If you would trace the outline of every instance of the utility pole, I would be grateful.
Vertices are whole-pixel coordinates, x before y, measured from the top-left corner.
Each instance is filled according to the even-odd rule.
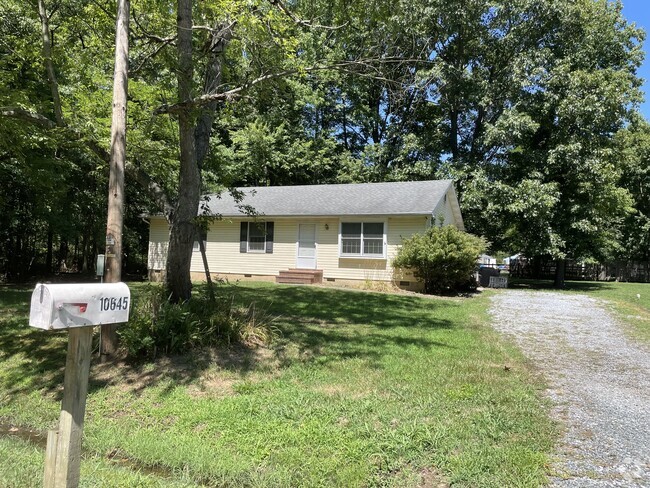
[[[107,227],[106,236],[106,270],[105,279],[107,283],[121,282],[123,213],[124,205],[124,173],[126,157],[126,125],[127,113],[129,33],[129,0],[118,0],[117,8],[114,79],[111,136]],[[100,359],[104,361],[117,350],[117,324],[101,326]]]

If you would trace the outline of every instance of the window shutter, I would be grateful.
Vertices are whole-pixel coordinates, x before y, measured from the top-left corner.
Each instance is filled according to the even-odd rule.
[[[273,249],[274,229],[274,222],[266,222],[266,248],[265,252],[268,253],[273,253]]]
[[[241,222],[240,233],[240,253],[246,253],[247,251],[248,228],[248,222]]]

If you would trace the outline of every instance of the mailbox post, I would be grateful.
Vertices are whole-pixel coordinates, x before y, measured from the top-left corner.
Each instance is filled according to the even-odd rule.
[[[64,391],[58,430],[48,431],[44,477],[44,488],[77,487],[79,482],[82,434],[89,375],[93,330],[94,326],[127,322],[130,308],[130,292],[128,286],[122,283],[95,284],[37,284],[31,299],[29,326],[47,330],[68,329],[69,337],[64,379]]]

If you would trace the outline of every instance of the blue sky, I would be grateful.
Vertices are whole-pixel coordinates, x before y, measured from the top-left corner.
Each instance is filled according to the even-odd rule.
[[[646,0],[623,0],[623,14],[628,21],[636,23],[638,27],[642,27],[646,32],[647,35],[650,31],[650,3]],[[642,104],[640,108],[646,119],[650,120],[650,102],[649,98],[650,90],[650,39],[646,38],[644,45],[644,50],[646,54],[645,60],[638,72],[639,76],[644,79],[643,91],[646,93],[646,101]]]

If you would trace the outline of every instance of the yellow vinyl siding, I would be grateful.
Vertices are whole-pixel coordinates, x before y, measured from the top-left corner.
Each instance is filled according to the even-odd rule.
[[[165,268],[169,238],[169,228],[166,219],[162,217],[152,217],[150,220],[149,245],[148,250],[148,269],[155,270],[161,270]]]
[[[295,267],[296,262],[298,222],[291,220],[274,220],[274,234],[273,253],[239,252],[240,232],[240,220],[224,221],[212,222],[207,236],[206,253],[211,273],[220,273],[252,274],[263,275],[276,275],[281,270]],[[194,253],[192,260],[191,272],[204,272],[200,253]]]
[[[444,198],[440,200],[438,204],[434,210],[432,214],[434,217],[434,222],[437,226],[439,223],[439,219],[442,218],[443,220],[443,225],[454,225],[458,227],[458,224],[454,216],[451,201],[450,195],[451,189]]]
[[[355,217],[308,219],[274,219],[274,234],[273,253],[239,253],[240,225],[241,220],[213,221],[207,234],[206,253],[211,273],[247,274],[256,275],[276,275],[282,270],[296,267],[298,231],[299,223],[316,223],[316,237],[317,269],[323,270],[325,278],[357,280],[390,281],[394,279],[391,263],[403,238],[409,237],[415,233],[424,231],[429,226],[429,219],[424,216],[390,217],[384,220],[386,227],[387,248],[386,259],[339,258],[339,230],[341,221],[377,221],[377,219],[367,219]],[[152,219],[150,228],[149,261],[149,269],[164,269],[168,239],[168,227],[165,219]],[[193,273],[204,273],[200,252],[193,252],[191,267]],[[412,280],[412,277],[405,276],[400,279]]]
[[[423,232],[428,225],[426,216],[419,216],[415,217],[390,217],[384,221],[387,227],[385,230],[387,239],[387,259],[339,258],[339,243],[338,239],[339,225],[339,219],[328,221],[323,221],[322,229],[327,222],[330,230],[321,233],[320,245],[318,249],[318,268],[324,270],[324,278],[335,278],[357,280],[368,280],[391,281],[393,277],[393,270],[391,262],[395,255],[403,237],[408,237],[417,232]],[[361,221],[374,219],[352,218],[341,218],[340,221]]]

